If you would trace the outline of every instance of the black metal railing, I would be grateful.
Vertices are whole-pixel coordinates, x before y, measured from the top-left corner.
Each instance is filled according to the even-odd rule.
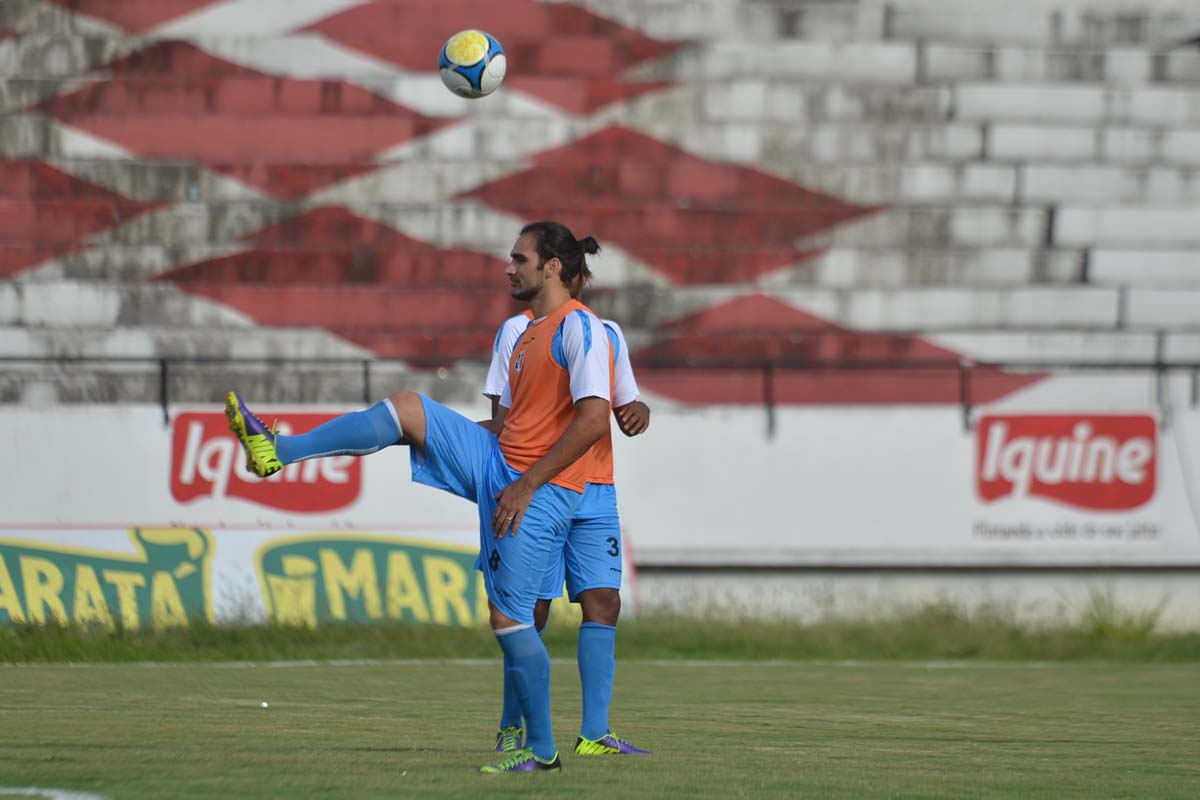
[[[795,372],[819,374],[844,372],[925,373],[953,372],[957,382],[957,398],[965,430],[971,429],[971,416],[976,403],[972,385],[976,375],[1001,373],[1030,375],[1075,372],[1143,372],[1154,378],[1154,398],[1163,426],[1169,425],[1169,376],[1182,373],[1189,376],[1189,406],[1200,406],[1200,361],[1168,361],[1164,359],[1091,361],[1069,360],[876,359],[818,359],[791,357],[765,358],[688,356],[653,356],[634,358],[635,367],[641,373],[663,370],[738,371],[761,372],[763,405],[769,436],[776,430],[777,397],[776,384],[780,373]],[[0,366],[20,364],[62,367],[103,365],[152,366],[157,373],[157,400],[162,409],[164,424],[170,423],[171,383],[174,368],[186,366],[229,367],[268,366],[274,369],[304,367],[357,368],[361,383],[361,398],[364,405],[376,401],[373,372],[384,365],[423,370],[466,364],[486,366],[486,359],[433,357],[396,359],[337,357],[265,357],[163,356],[0,356]]]

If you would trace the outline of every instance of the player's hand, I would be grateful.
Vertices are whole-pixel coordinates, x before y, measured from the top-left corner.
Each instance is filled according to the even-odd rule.
[[[614,410],[618,425],[623,434],[630,437],[638,435],[646,431],[648,427],[650,418],[650,409],[646,404],[640,401],[635,401]]]
[[[516,535],[524,515],[532,499],[535,490],[527,485],[523,479],[518,479],[503,489],[496,497],[498,502],[492,520],[494,534],[496,538],[503,538],[505,534],[511,531],[511,535]]]

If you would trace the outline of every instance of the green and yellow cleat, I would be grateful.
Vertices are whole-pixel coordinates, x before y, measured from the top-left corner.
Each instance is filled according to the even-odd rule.
[[[280,471],[283,466],[277,455],[275,446],[276,432],[268,427],[249,410],[236,392],[230,392],[226,399],[225,410],[230,429],[242,444],[246,454],[246,468],[260,477],[266,477]]]
[[[500,730],[497,734],[495,748],[496,752],[509,753],[522,749],[524,741],[524,732],[522,728],[518,726],[510,726]]]
[[[526,772],[556,772],[561,771],[561,760],[556,753],[553,759],[549,761],[543,761],[536,756],[530,748],[516,750],[505,759],[496,764],[482,767],[480,772],[484,774],[492,774]]]
[[[623,740],[611,732],[597,740],[591,740],[580,736],[577,740],[574,751],[576,755],[589,756],[612,755],[650,755],[651,751],[638,748]]]

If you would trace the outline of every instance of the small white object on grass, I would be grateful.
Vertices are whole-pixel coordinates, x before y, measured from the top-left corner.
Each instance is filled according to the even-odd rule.
[[[267,708],[269,707],[269,703],[265,700],[261,702],[260,706],[263,708]]]

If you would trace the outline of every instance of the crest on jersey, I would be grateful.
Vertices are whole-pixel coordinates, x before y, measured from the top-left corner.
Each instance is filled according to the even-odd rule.
[[[513,367],[515,372],[521,372],[522,370],[525,357],[525,352],[521,350],[518,354]]]

